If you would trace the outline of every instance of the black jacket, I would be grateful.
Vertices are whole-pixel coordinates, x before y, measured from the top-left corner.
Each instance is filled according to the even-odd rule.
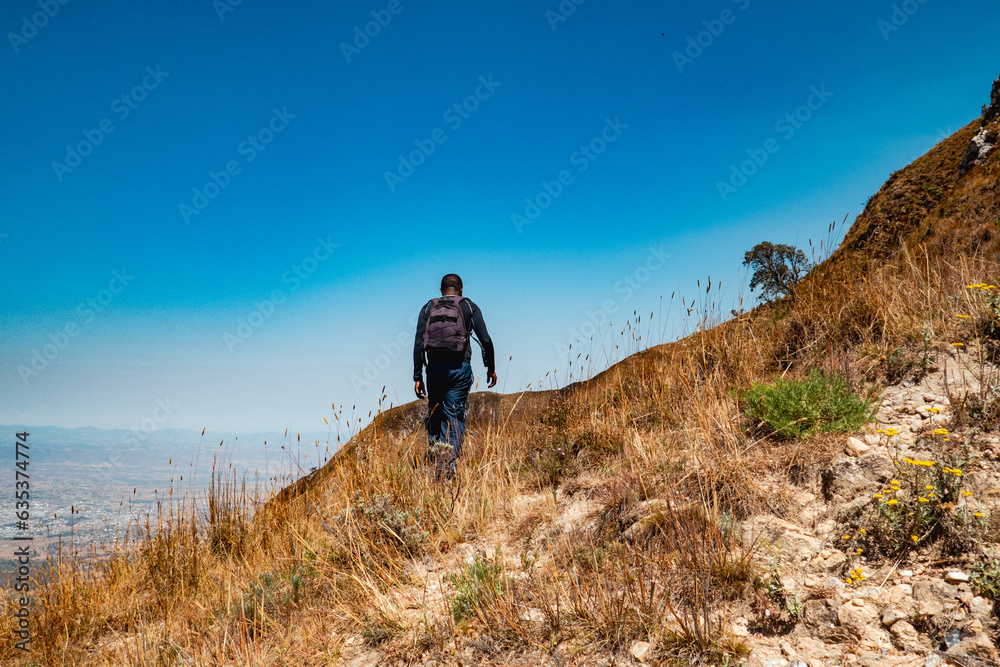
[[[471,339],[463,353],[437,352],[428,352],[426,362],[423,347],[423,338],[430,302],[421,309],[418,317],[413,354],[414,364],[414,381],[422,381],[422,373],[424,364],[436,363],[471,362],[472,348]],[[464,298],[459,304],[465,319],[466,330],[474,333],[482,347],[482,357],[488,373],[495,373],[494,347],[488,332],[480,309],[469,298]]]

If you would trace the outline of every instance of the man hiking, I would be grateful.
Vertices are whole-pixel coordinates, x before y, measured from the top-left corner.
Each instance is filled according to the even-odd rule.
[[[428,414],[426,422],[430,457],[435,463],[435,475],[453,477],[461,451],[464,435],[466,407],[469,391],[473,383],[471,363],[472,349],[469,336],[474,332],[482,348],[482,358],[487,369],[488,387],[494,387],[498,379],[495,370],[494,348],[479,308],[470,300],[462,296],[463,286],[461,278],[455,274],[448,274],[442,278],[440,290],[442,296],[431,300],[422,309],[418,318],[414,346],[414,370],[415,392],[419,399],[428,398]],[[426,390],[422,373],[426,355]],[[443,456],[439,449],[449,446],[452,450]]]

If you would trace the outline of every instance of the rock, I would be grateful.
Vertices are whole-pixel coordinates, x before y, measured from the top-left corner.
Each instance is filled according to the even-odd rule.
[[[877,434],[867,434],[863,436],[867,445],[874,446],[880,444],[880,436]]]
[[[895,607],[888,607],[882,612],[881,621],[885,627],[890,628],[898,621],[908,618],[908,614],[907,614]]]
[[[917,614],[925,619],[936,617],[944,612],[944,604],[942,601],[935,599],[923,600],[918,600],[916,608]]]
[[[835,641],[843,636],[843,632],[837,628],[838,618],[836,611],[828,600],[822,599],[814,599],[806,601],[803,608],[803,623],[810,636],[825,641]]]
[[[977,134],[970,142],[959,168],[960,175],[965,175],[972,166],[981,166],[985,164],[987,158],[997,142],[997,135],[995,131],[990,131],[987,127],[982,127]]]
[[[846,556],[842,552],[830,550],[829,555],[819,554],[811,563],[811,567],[815,570],[819,570],[827,572],[839,572],[843,567],[846,560]],[[830,590],[838,584],[844,583],[837,577],[828,577],[823,585],[825,589]]]
[[[920,601],[931,601],[935,600],[942,601],[954,600],[958,598],[959,592],[957,588],[941,580],[929,580],[925,579],[913,583],[913,590],[912,594],[915,600]]]
[[[914,627],[908,622],[904,620],[899,620],[891,627],[890,632],[895,641],[904,649],[909,649],[915,647],[919,644],[919,635]]]
[[[945,576],[945,581],[952,584],[968,583],[970,580],[969,576],[963,572],[959,571],[948,572]]]
[[[837,658],[838,653],[835,647],[826,645],[825,643],[814,637],[801,637],[797,643],[797,653],[800,658],[807,661],[811,665],[815,664],[824,665],[826,660]]]
[[[946,653],[953,655],[960,655],[983,659],[995,662],[998,658],[998,653],[988,635],[982,631],[974,633],[948,648]]]
[[[897,584],[882,592],[879,598],[882,602],[894,605],[902,603],[905,599],[911,595],[912,589],[909,585],[903,584]]]
[[[652,649],[652,644],[644,641],[634,641],[630,648],[630,653],[635,660],[641,663],[646,662]]]
[[[969,604],[970,614],[981,621],[990,619],[993,613],[994,606],[992,602],[979,596],[974,596]]]
[[[944,660],[940,656],[935,653],[930,653],[927,657],[925,661],[925,667],[939,667],[944,664]]]
[[[821,540],[804,532],[798,525],[776,518],[772,518],[767,523],[767,527],[762,536],[769,542],[780,547],[780,553],[788,557],[796,557],[801,560],[803,556],[808,559],[821,551]]]
[[[932,403],[935,401],[935,397],[933,394],[925,393],[922,396],[922,397],[925,403]]]
[[[869,451],[858,458],[840,461],[827,468],[821,475],[823,497],[827,501],[853,501],[857,500],[868,501],[881,483],[896,472],[891,459]]]
[[[837,619],[840,626],[858,638],[862,638],[869,623],[873,621],[876,616],[874,609],[863,606],[865,602],[858,600],[863,604],[860,607],[853,604],[845,604],[837,608]]]
[[[911,570],[900,570],[899,573],[900,577],[908,578],[913,576],[913,571]]]
[[[848,437],[845,449],[845,453],[856,458],[861,456],[870,450],[870,446],[856,437]]]

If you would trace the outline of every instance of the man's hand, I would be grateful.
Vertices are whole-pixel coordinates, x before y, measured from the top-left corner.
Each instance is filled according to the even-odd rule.
[[[423,399],[426,395],[423,381],[418,379],[415,383],[415,393],[418,399]]]
[[[496,372],[492,372],[487,374],[488,382],[488,388],[491,388],[495,386],[497,382],[497,376]]]

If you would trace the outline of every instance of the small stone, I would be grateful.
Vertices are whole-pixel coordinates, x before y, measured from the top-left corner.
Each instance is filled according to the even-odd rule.
[[[866,434],[864,437],[865,442],[869,445],[872,446],[878,445],[880,442],[880,436],[876,434]]]
[[[993,612],[993,603],[985,598],[978,596],[974,596],[969,604],[970,612],[974,617],[981,619],[989,619]]]
[[[936,398],[933,394],[925,393],[922,397],[925,403],[933,403],[936,399]]]
[[[641,663],[645,663],[652,648],[652,643],[641,641],[634,641],[630,648],[630,653],[634,659]]]
[[[944,604],[938,600],[919,600],[917,606],[917,611],[919,615],[925,618],[931,618],[944,612]]]
[[[940,656],[935,653],[932,653],[927,656],[925,663],[925,667],[939,667],[944,664],[944,660]]]
[[[796,654],[794,650],[791,645],[787,642],[782,642],[780,646],[782,652],[786,657],[790,658],[794,658]]]
[[[823,582],[823,590],[828,591],[834,590],[840,588],[846,588],[845,584],[837,577],[830,576]]]
[[[884,626],[890,628],[898,621],[906,619],[909,615],[898,609],[893,607],[889,607],[883,611],[881,619]]]
[[[998,657],[997,651],[989,637],[985,632],[980,631],[960,641],[946,650],[948,654],[969,656],[995,662]]]
[[[860,607],[864,607],[865,603],[864,600],[856,597],[851,600],[851,603],[855,606]]]
[[[919,636],[914,626],[904,620],[899,620],[891,627],[890,632],[894,638],[905,648],[917,646],[919,641]]]
[[[951,585],[940,580],[921,580],[913,584],[913,597],[919,601],[928,601],[951,600],[957,599],[959,593],[958,589]]]
[[[948,572],[945,576],[945,581],[953,584],[968,583],[970,580],[969,576],[963,572],[959,571]]]
[[[844,452],[851,456],[859,457],[870,450],[870,446],[857,438],[853,437],[849,437]]]
[[[913,571],[908,569],[906,570],[901,570],[897,573],[901,576],[899,577],[908,578],[913,576]]]

